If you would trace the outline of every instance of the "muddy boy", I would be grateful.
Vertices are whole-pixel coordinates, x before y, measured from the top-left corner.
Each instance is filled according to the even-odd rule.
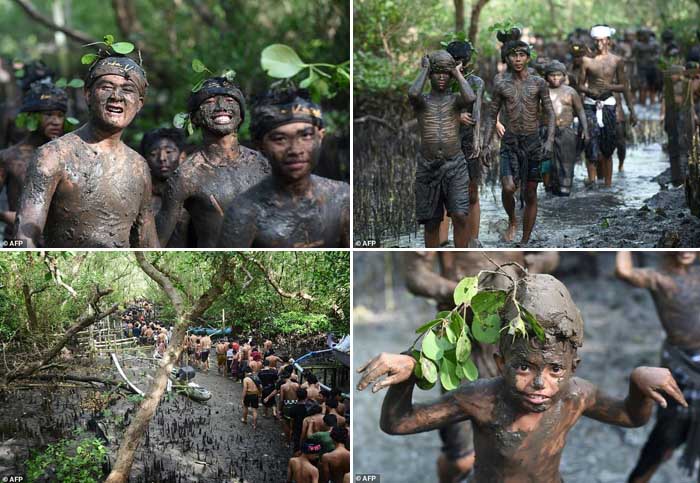
[[[383,403],[380,426],[388,434],[412,434],[436,429],[470,419],[473,425],[476,460],[470,482],[491,483],[510,481],[535,481],[545,483],[560,483],[559,465],[567,434],[581,416],[624,427],[636,427],[645,424],[650,417],[655,401],[665,408],[667,404],[664,394],[686,406],[685,400],[670,372],[663,368],[638,367],[631,373],[628,397],[624,399],[613,398],[603,393],[591,382],[574,376],[578,362],[577,351],[583,341],[583,319],[563,284],[550,275],[529,275],[518,282],[518,301],[537,318],[545,332],[544,342],[535,336],[511,338],[508,334],[500,339],[499,353],[494,356],[501,376],[464,384],[432,403],[413,404],[412,395],[416,379],[413,372],[415,360],[409,355],[381,354],[357,370],[363,374],[357,390],[363,390],[374,382],[373,392],[389,387]],[[501,315],[504,320],[510,320],[516,309],[511,304]]]

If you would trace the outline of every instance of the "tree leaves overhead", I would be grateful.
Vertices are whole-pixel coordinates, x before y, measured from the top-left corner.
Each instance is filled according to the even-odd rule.
[[[307,66],[299,57],[297,53],[289,46],[281,44],[272,44],[264,49],[261,54],[261,65],[264,71],[270,76],[276,78],[290,78],[294,76]]]

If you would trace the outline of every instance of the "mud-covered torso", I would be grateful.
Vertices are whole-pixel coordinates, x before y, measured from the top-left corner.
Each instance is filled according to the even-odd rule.
[[[653,41],[641,42],[643,41],[639,41],[634,44],[633,53],[638,65],[648,67],[655,65],[660,55],[661,50],[659,44]]]
[[[529,134],[538,132],[540,124],[539,117],[541,102],[549,102],[549,97],[543,98],[540,93],[548,90],[544,79],[535,75],[529,74],[524,80],[520,80],[509,71],[495,79],[494,90],[503,100],[501,112],[506,114],[500,117],[507,130],[515,134]]]
[[[568,433],[582,415],[584,406],[583,395],[578,393],[575,388],[566,390],[568,395],[563,397],[544,413],[534,428],[528,431],[518,429],[513,409],[507,405],[507,400],[501,396],[489,399],[483,414],[478,414],[472,421],[474,429],[474,450],[479,456],[475,462],[473,478],[473,483],[508,483],[512,482],[543,483],[558,483],[562,482],[559,468],[562,454]]]
[[[188,212],[182,207],[177,215],[177,221],[174,229],[167,243],[166,248],[188,248],[195,242],[191,240],[189,227],[190,223],[190,217]],[[159,182],[153,179],[153,186],[151,202],[151,208],[154,216],[157,216],[161,209],[163,204],[163,196],[167,187],[163,181]]]
[[[4,172],[9,208],[12,212],[18,209],[23,187],[25,183],[28,165],[35,153],[37,148],[31,144],[25,143],[21,143],[0,152],[0,169]]]
[[[427,159],[449,159],[461,152],[460,123],[460,113],[463,107],[459,95],[448,93],[444,95],[427,94],[422,96],[422,103],[417,111],[417,115],[421,136],[421,154]]]
[[[107,153],[99,152],[75,134],[68,134],[52,142],[59,156],[61,175],[52,198],[44,230],[44,244],[51,247],[85,247],[126,248],[130,246],[130,234],[139,214],[146,187],[145,177],[149,176],[147,164],[143,158],[124,144],[116,151]],[[38,185],[45,181],[37,179]]]
[[[213,164],[200,150],[188,158],[174,175],[179,177],[188,194],[185,200],[184,207],[189,213],[196,232],[198,247],[215,247],[218,239],[223,219],[222,214],[236,197],[262,180],[270,171],[269,163],[263,154],[240,145],[240,152],[236,159],[225,164],[221,163]]]
[[[556,117],[556,124],[560,127],[569,127],[572,125],[575,113],[574,112],[574,105],[573,96],[577,95],[574,89],[563,85],[555,89],[550,89],[550,96]]]
[[[590,96],[603,100],[614,94],[611,91],[605,90],[601,87],[601,84],[612,84],[621,79],[617,79],[617,69],[619,63],[624,62],[622,58],[610,53],[604,55],[600,54],[591,59],[587,59],[586,79]]]
[[[254,230],[255,236],[251,246],[258,248],[340,247],[349,230],[349,186],[344,183],[312,175],[310,191],[306,195],[293,197],[277,188],[274,179],[271,175],[236,200],[232,208],[231,222],[237,225],[234,231]],[[228,240],[228,228],[224,227],[223,241]]]
[[[675,283],[675,289],[671,290],[660,288],[651,291],[661,323],[666,332],[668,340],[671,344],[683,349],[695,349],[700,348],[700,267],[694,265],[689,268],[688,273],[683,275],[666,273]]]

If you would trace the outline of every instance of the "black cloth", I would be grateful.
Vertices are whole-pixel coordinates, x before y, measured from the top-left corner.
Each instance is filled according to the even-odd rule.
[[[201,86],[197,91],[191,93],[187,102],[187,108],[190,113],[194,113],[205,100],[218,95],[231,96],[237,101],[240,107],[241,123],[245,118],[245,97],[237,84],[223,77],[214,77],[205,80]]]
[[[508,176],[513,176],[514,181],[520,181],[525,174],[527,181],[540,181],[540,164],[543,158],[543,148],[541,139],[539,133],[523,134],[515,134],[507,130],[501,141],[500,155],[500,173],[501,177]]]
[[[592,104],[584,104],[584,110],[586,114],[588,128],[590,136],[590,141],[588,145],[585,149],[588,162],[592,163],[600,161],[601,157],[610,158],[617,146],[617,131],[616,126],[617,122],[616,113],[616,106],[603,106],[603,127],[598,126],[596,115],[596,106]]]
[[[146,74],[142,67],[134,60],[125,56],[113,56],[100,59],[93,63],[88,72],[85,82],[85,85],[88,89],[99,77],[107,75],[117,75],[133,82],[137,87],[141,96],[143,97],[148,86]]]
[[[305,402],[297,402],[295,405],[290,407],[287,411],[286,416],[292,420],[292,435],[294,452],[299,451],[300,447],[301,432],[303,427],[303,421],[307,416],[307,410]]]
[[[263,399],[270,395],[275,389],[275,384],[278,378],[277,372],[271,368],[261,370],[258,374],[258,377],[261,382],[262,386],[262,393]],[[262,402],[267,407],[273,407],[275,403],[274,398],[270,398],[269,402]]]
[[[244,403],[245,407],[257,409],[259,406],[259,395],[257,394],[249,394],[244,396]]]
[[[577,133],[572,127],[556,127],[555,134],[552,161],[552,177],[551,175],[552,188],[555,193],[559,193],[566,194],[570,193],[573,181],[574,170],[578,138]]]
[[[35,112],[60,111],[64,113],[67,111],[68,97],[65,91],[49,83],[35,82],[30,87],[23,97],[20,112]]]
[[[467,214],[469,209],[469,197],[468,193],[469,177],[468,165],[462,151],[451,159],[442,159],[428,160],[419,153],[416,172],[415,192],[416,214],[417,221],[422,224],[432,221],[442,220],[445,209],[448,215],[455,214]]]

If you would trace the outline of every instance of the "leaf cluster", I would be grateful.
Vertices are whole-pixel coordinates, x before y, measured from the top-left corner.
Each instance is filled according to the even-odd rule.
[[[91,65],[101,58],[113,56],[124,56],[134,51],[135,47],[132,43],[124,41],[116,42],[113,35],[109,34],[103,37],[103,41],[82,45],[85,47],[96,45],[104,46],[106,48],[98,47],[98,54],[92,53],[84,54],[81,58],[81,63],[84,65]]]
[[[87,438],[77,442],[69,439],[64,439],[53,444],[49,444],[43,452],[34,452],[32,456],[27,462],[27,482],[45,481],[49,478],[66,483],[96,483],[102,480],[103,476],[102,463],[106,460],[107,450],[99,438]]]

